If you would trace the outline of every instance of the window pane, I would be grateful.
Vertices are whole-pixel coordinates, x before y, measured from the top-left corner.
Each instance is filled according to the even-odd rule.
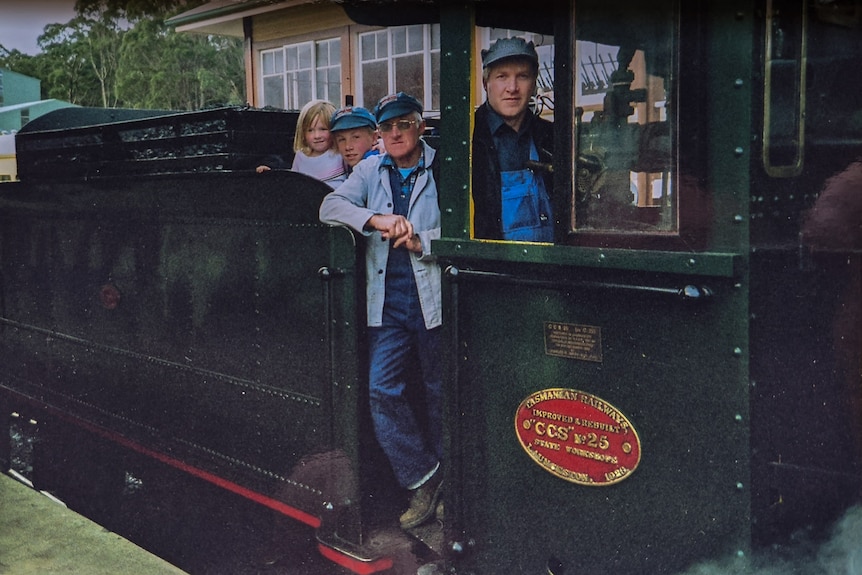
[[[341,52],[340,39],[335,39],[329,42],[329,61],[330,65],[341,65]]]
[[[296,75],[301,104],[303,105],[312,99],[313,99],[313,95],[312,74],[310,70],[306,70],[300,72]]]
[[[590,23],[603,21],[584,9],[576,20],[580,26],[577,36],[591,39],[576,42],[575,59],[578,71],[574,89],[577,110],[582,111],[576,121],[575,197],[572,202],[572,229],[580,231],[668,232],[678,230],[675,167],[672,155],[675,113],[669,104],[675,79],[675,15],[671,12],[646,14],[640,10],[632,11],[623,25],[647,20],[652,33],[645,35],[638,49],[621,48],[615,35],[603,36],[604,30],[600,28],[589,29]]]
[[[385,30],[375,34],[376,42],[376,58],[383,58],[389,56],[388,41],[388,35]]]
[[[376,42],[376,35],[372,34],[365,34],[360,36],[360,46],[361,60],[364,61],[372,60],[376,58],[375,42]]]
[[[554,52],[553,39],[551,39],[551,45],[536,46],[537,53],[539,57],[539,75],[537,83],[540,90],[549,91],[553,91],[554,87]]]
[[[390,92],[388,84],[388,66],[386,61],[364,64],[362,67],[363,74],[362,103],[366,108],[371,109],[377,102],[382,97]]]
[[[262,74],[266,75],[270,75],[274,73],[275,69],[274,64],[275,58],[273,52],[265,52],[261,54],[262,62]]]
[[[340,85],[341,81],[341,70],[340,66],[334,66],[326,70],[327,78],[327,83],[332,86],[335,85]]]
[[[314,65],[318,67],[326,66],[329,62],[329,48],[326,44],[326,42],[318,42],[314,50]]]
[[[342,102],[341,87],[340,82],[330,82],[328,85],[328,94],[326,99],[331,102],[337,107],[341,107],[345,102]],[[339,76],[339,81],[340,79],[340,74]]]
[[[400,27],[392,29],[392,45],[393,55],[404,54],[407,50],[407,29],[404,27]]]
[[[263,106],[271,106],[281,108],[285,107],[283,76],[279,75],[266,78],[263,81]]]
[[[288,75],[288,109],[298,110],[313,97],[311,72],[306,70]]]
[[[298,84],[296,80],[295,74],[292,73],[287,75],[286,81],[287,85],[286,102],[286,108],[292,110],[300,110],[300,100],[298,88]]]
[[[281,49],[265,52],[261,53],[262,63],[262,72],[264,75],[281,74],[284,70],[284,56],[282,48]]]
[[[328,65],[329,56],[328,49],[328,43],[324,42],[320,42],[316,44],[315,57],[315,66],[320,67],[324,67]]]
[[[310,43],[298,46],[298,67],[302,69],[312,68],[312,46]]]
[[[318,69],[315,71],[316,85],[316,98],[325,100],[328,99],[327,78],[327,69]]]
[[[424,94],[424,80],[423,57],[420,53],[416,55],[401,57],[394,60],[395,78],[395,91],[403,91],[422,99]]]
[[[415,25],[407,27],[408,47],[408,51],[413,52],[422,52],[424,43],[423,26],[419,25]]]
[[[432,24],[430,32],[431,40],[431,50],[440,50],[440,24]]]
[[[295,70],[299,68],[297,49],[294,45],[286,48],[285,52],[286,56],[286,70]]]
[[[340,68],[339,66],[315,70],[316,84],[316,98],[327,100],[339,107],[341,99],[340,80],[341,82]]]

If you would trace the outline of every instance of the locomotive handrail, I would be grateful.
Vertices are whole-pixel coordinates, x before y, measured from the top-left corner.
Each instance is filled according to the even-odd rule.
[[[679,288],[616,283],[612,282],[586,281],[555,281],[526,278],[504,273],[461,269],[455,266],[448,266],[445,271],[446,278],[454,282],[463,280],[490,281],[501,283],[558,290],[565,289],[582,289],[615,290],[642,293],[651,293],[670,296],[686,301],[706,301],[712,298],[714,293],[709,287],[701,285],[687,284]]]
[[[348,272],[342,268],[332,268],[327,266],[319,267],[318,273],[318,277],[323,281],[329,281],[335,278],[340,277],[346,276]]]

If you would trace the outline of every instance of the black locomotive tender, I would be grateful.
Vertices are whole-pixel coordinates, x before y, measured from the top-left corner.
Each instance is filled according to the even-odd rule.
[[[361,540],[356,479],[365,464],[360,430],[362,355],[356,348],[364,321],[363,291],[356,288],[357,245],[351,231],[322,225],[316,217],[320,201],[331,188],[307,176],[285,170],[259,175],[253,169],[262,159],[276,152],[290,165],[297,112],[231,107],[186,113],[105,109],[62,109],[30,122],[16,137],[21,182],[2,188],[2,293],[0,402],[6,431],[12,412],[39,422],[32,472],[36,487],[54,491],[70,505],[107,522],[124,483],[118,453],[132,451],[194,475],[317,529],[323,553],[357,572],[381,571],[388,563],[352,548]],[[9,468],[9,441],[0,444],[0,458]]]

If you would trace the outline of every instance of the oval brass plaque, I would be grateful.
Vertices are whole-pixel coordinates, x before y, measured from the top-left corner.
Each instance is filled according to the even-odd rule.
[[[610,485],[626,479],[639,464],[641,455],[640,440],[630,421],[612,405],[592,394],[572,389],[554,388],[535,392],[522,401],[516,413],[515,422],[516,433],[520,443],[529,456],[544,469],[565,480],[582,485]]]

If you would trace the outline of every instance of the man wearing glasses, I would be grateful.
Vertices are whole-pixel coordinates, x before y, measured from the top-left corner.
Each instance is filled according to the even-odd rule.
[[[442,403],[441,340],[442,304],[440,267],[430,253],[431,241],[441,236],[437,186],[431,168],[436,153],[421,137],[425,129],[422,104],[412,96],[401,92],[383,97],[373,109],[386,152],[360,162],[342,185],[324,198],[320,208],[320,220],[327,224],[348,226],[366,236],[366,279],[370,364],[369,377],[370,405],[376,436],[391,464],[399,483],[411,493],[409,508],[400,517],[401,528],[410,530],[434,517],[442,489]],[[418,394],[407,388],[418,383],[423,387]],[[414,358],[418,359],[419,378],[415,376]],[[421,397],[421,406],[410,400]]]

